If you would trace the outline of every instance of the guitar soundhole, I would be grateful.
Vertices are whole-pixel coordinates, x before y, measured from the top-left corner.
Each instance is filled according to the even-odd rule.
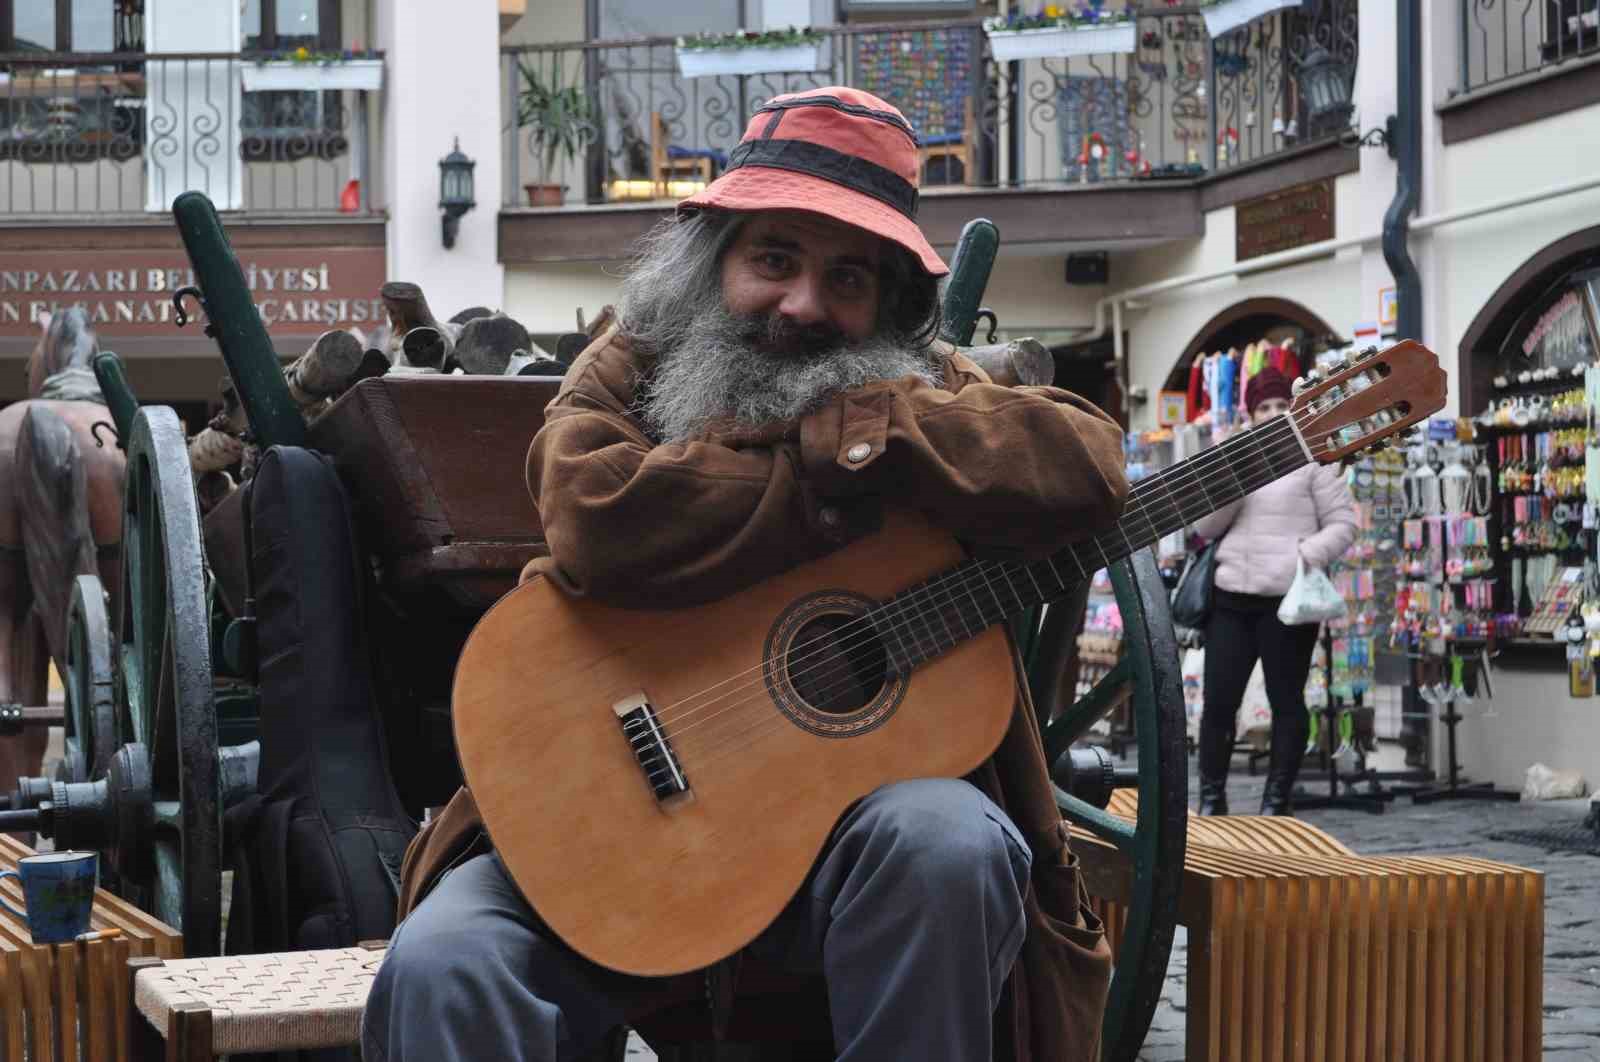
[[[802,625],[791,643],[793,647],[787,657],[786,675],[795,690],[810,708],[833,715],[854,713],[871,703],[883,687],[887,677],[887,661],[883,647],[876,636],[859,617],[841,614],[826,614],[814,618]]]
[[[763,659],[764,684],[773,704],[798,727],[822,738],[847,738],[866,734],[885,724],[903,701],[908,687],[908,677],[892,673],[885,649],[866,616],[879,604],[867,596],[845,590],[822,590],[795,600],[776,618],[765,640]]]

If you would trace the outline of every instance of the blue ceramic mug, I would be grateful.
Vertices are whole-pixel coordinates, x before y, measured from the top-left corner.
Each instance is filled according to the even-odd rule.
[[[0,898],[0,907],[27,922],[33,942],[37,944],[71,942],[80,934],[88,931],[97,880],[98,858],[96,853],[67,851],[36,854],[20,858],[16,870],[0,870],[0,881],[9,876],[19,878],[27,911],[17,910]]]

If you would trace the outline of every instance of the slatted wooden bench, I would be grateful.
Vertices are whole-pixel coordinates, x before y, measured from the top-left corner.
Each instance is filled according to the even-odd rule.
[[[106,891],[98,889],[91,915],[91,930],[119,929],[121,936],[89,942],[52,945],[33,945],[26,923],[0,910],[0,1062],[126,1062],[130,1057],[127,1031],[130,1006],[123,971],[130,956],[180,957],[182,937],[170,927]],[[17,839],[0,834],[0,867],[14,868],[17,859],[32,852]],[[14,878],[0,882],[0,895],[14,906],[22,907],[21,890]]]
[[[1535,871],[1471,857],[1359,856],[1316,828],[1290,818],[1191,819],[1179,920],[1188,930],[1186,1058],[1215,1060],[1382,1060],[1538,1059],[1542,1041],[1543,876]],[[1082,833],[1078,846],[1088,886],[1115,948],[1127,916],[1117,899],[1125,895],[1131,869],[1116,849]],[[1121,794],[1110,810],[1127,816],[1135,805]]]

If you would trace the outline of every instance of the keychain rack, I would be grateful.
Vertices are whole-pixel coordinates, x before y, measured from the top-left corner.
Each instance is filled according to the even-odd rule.
[[[1297,787],[1292,796],[1291,805],[1297,810],[1328,808],[1349,808],[1381,815],[1397,794],[1382,787],[1376,772],[1367,768],[1365,753],[1357,743],[1355,747],[1359,769],[1351,773],[1340,772],[1334,744],[1340,700],[1333,693],[1332,659],[1332,636],[1325,624],[1321,634],[1324,649],[1329,691],[1326,703],[1320,711],[1328,737],[1328,749],[1323,755],[1323,771],[1329,788],[1325,795],[1315,795]],[[1359,792],[1353,787],[1363,781],[1369,786],[1368,792]],[[1355,708],[1361,708],[1361,695],[1357,693]],[[1346,788],[1340,792],[1341,782]]]

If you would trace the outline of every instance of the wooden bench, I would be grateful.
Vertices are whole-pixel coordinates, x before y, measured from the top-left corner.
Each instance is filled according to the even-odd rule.
[[[123,997],[134,1002],[127,1010],[126,1039],[132,1044],[132,1062],[197,1062],[232,1053],[262,1053],[358,1045],[362,1018],[371,987],[388,943],[379,940],[348,948],[195,959],[130,959],[123,981]],[[619,1029],[583,1062],[620,1062],[625,1052],[627,1029]]]
[[[211,1059],[219,1055],[337,1047],[357,1044],[367,996],[384,954],[384,941],[349,948],[191,959],[133,959],[127,965],[127,994],[134,1002],[128,1018],[135,1062]]]
[[[1215,1060],[1381,1060],[1538,1059],[1542,1040],[1543,876],[1536,871],[1469,857],[1360,856],[1316,828],[1293,819],[1245,817],[1191,819],[1179,920],[1188,930],[1186,1058]],[[1132,868],[1116,850],[1084,833],[1077,836],[1086,881],[1115,950],[1127,915],[1117,898],[1125,895]],[[1121,794],[1110,810],[1126,816],[1134,809],[1129,794]]]
[[[91,931],[120,930],[120,936],[70,944],[34,945],[25,923],[0,910],[0,1062],[126,1062],[131,1055],[127,1032],[130,1006],[123,970],[131,956],[179,957],[183,947],[180,933],[104,890],[97,890],[91,917]],[[17,859],[32,852],[18,840],[0,833],[0,867],[14,868]],[[0,895],[15,906],[21,906],[21,890],[14,878],[0,882]]]

